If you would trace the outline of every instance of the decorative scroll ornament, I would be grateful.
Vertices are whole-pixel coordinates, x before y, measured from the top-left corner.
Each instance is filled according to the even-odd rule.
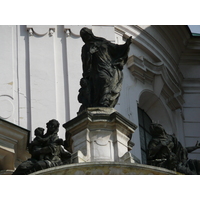
[[[69,37],[71,33],[70,30],[71,29],[65,29],[65,34],[66,32],[67,37]]]
[[[90,25],[77,25],[79,26],[75,25],[77,26],[73,25],[64,25],[64,30],[67,36],[71,36],[69,35],[71,34],[77,37],[80,37],[80,30],[84,27],[88,27],[86,28],[92,29],[92,26]]]
[[[28,30],[29,36],[33,36],[33,29],[31,28],[29,29]]]
[[[48,36],[52,36],[54,34],[55,30],[55,25],[27,25],[27,31],[28,31],[30,36],[33,36],[34,34],[38,36],[44,36],[48,34],[50,35]]]
[[[163,96],[166,101],[166,104],[171,108],[169,109],[175,110],[181,108],[184,101],[181,86],[171,75],[169,71],[162,61],[160,62],[154,63],[143,57],[138,57],[133,55],[128,59],[127,64],[127,66],[133,76],[138,80],[144,83],[147,82],[148,84],[152,84],[154,87],[154,91],[155,93],[159,93]],[[163,83],[161,85],[155,84],[158,83],[161,82]]]
[[[53,36],[53,35],[55,31],[55,29],[49,29],[49,36]]]
[[[4,119],[8,119],[9,118],[14,114],[14,110],[13,99],[11,96],[6,95],[2,95],[1,97],[0,95],[0,118]]]

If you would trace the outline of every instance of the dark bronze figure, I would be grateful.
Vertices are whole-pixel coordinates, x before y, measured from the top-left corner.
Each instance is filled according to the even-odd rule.
[[[197,140],[196,145],[192,147],[188,147],[184,148],[174,135],[170,135],[166,133],[163,127],[159,124],[153,123],[150,127],[150,132],[152,136],[152,138],[148,146],[148,164],[151,165],[165,168],[179,172],[184,174],[193,175],[199,175],[200,173],[200,161],[196,160],[188,159],[188,153],[189,153],[199,148],[200,148],[200,145]]]
[[[114,107],[118,100],[120,93],[122,85],[123,74],[122,70],[127,61],[128,57],[129,47],[131,43],[131,37],[127,40],[125,44],[121,45],[114,44],[107,40],[103,38],[94,36],[91,30],[87,28],[83,28],[80,32],[81,37],[85,44],[82,48],[82,55],[83,71],[82,78],[80,81],[81,89],[79,90],[78,101],[82,104],[78,112],[80,112],[89,107]]]
[[[47,131],[45,135],[44,133],[44,129],[39,127],[35,131],[35,136],[36,136],[33,141],[29,144],[28,148],[31,155],[32,155],[30,159],[21,163],[13,173],[13,175],[24,175],[28,174],[44,169],[65,164],[70,163],[71,153],[70,153],[66,150],[65,150],[63,146],[64,144],[63,140],[59,138],[57,134],[59,130],[59,123],[58,121],[53,119],[54,120],[50,120],[47,124]]]

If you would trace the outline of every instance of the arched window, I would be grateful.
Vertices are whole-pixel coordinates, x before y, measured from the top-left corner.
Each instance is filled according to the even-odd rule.
[[[151,139],[151,134],[150,136],[149,129],[150,125],[152,122],[151,118],[147,115],[145,111],[138,107],[139,126],[140,138],[141,148],[141,152],[142,156],[141,154],[142,162],[143,164],[147,164],[147,154],[148,144]]]

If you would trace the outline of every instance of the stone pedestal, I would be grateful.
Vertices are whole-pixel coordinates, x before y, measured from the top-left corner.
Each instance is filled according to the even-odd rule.
[[[135,163],[110,162],[106,162],[102,161],[100,162],[80,163],[76,163],[68,165],[64,165],[50,168],[38,171],[31,174],[29,175],[183,175],[183,174],[163,168]]]
[[[115,109],[111,108],[89,108],[77,116],[77,117],[66,123],[62,126],[66,129],[66,138],[71,138],[67,141],[69,141],[73,153],[72,158],[73,163],[87,162],[106,161],[121,162],[134,163],[134,160],[129,152],[131,148],[131,144],[130,140],[132,135],[137,127],[137,126],[118,113]]]
[[[27,145],[29,141],[30,133],[29,131],[25,129],[7,121],[2,119],[0,119],[0,175],[5,175],[12,174],[16,167],[22,162],[26,160],[31,156],[28,152],[27,149]]]

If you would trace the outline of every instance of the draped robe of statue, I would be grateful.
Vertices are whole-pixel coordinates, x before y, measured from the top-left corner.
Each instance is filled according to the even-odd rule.
[[[128,58],[128,54],[129,48],[131,41],[131,37],[127,40],[125,44],[121,45],[114,44],[106,40],[106,39],[94,36],[91,30],[86,28],[83,28],[80,33],[83,40],[85,44],[82,48],[82,54],[83,72],[83,76],[80,82],[81,88],[79,91],[78,101],[83,104],[80,108],[79,112],[89,107],[114,107],[118,100],[122,86],[123,74],[122,70]]]
[[[152,123],[150,127],[150,134],[152,135],[152,139],[150,141],[148,145],[148,164],[169,169],[172,170],[177,171],[184,174],[193,175],[199,175],[200,173],[200,160],[190,159],[188,159],[188,153],[190,153],[195,150],[200,148],[200,144],[197,142],[196,146],[188,147],[183,147],[182,145],[177,139],[174,135],[170,135],[165,132],[164,128],[160,124]]]

